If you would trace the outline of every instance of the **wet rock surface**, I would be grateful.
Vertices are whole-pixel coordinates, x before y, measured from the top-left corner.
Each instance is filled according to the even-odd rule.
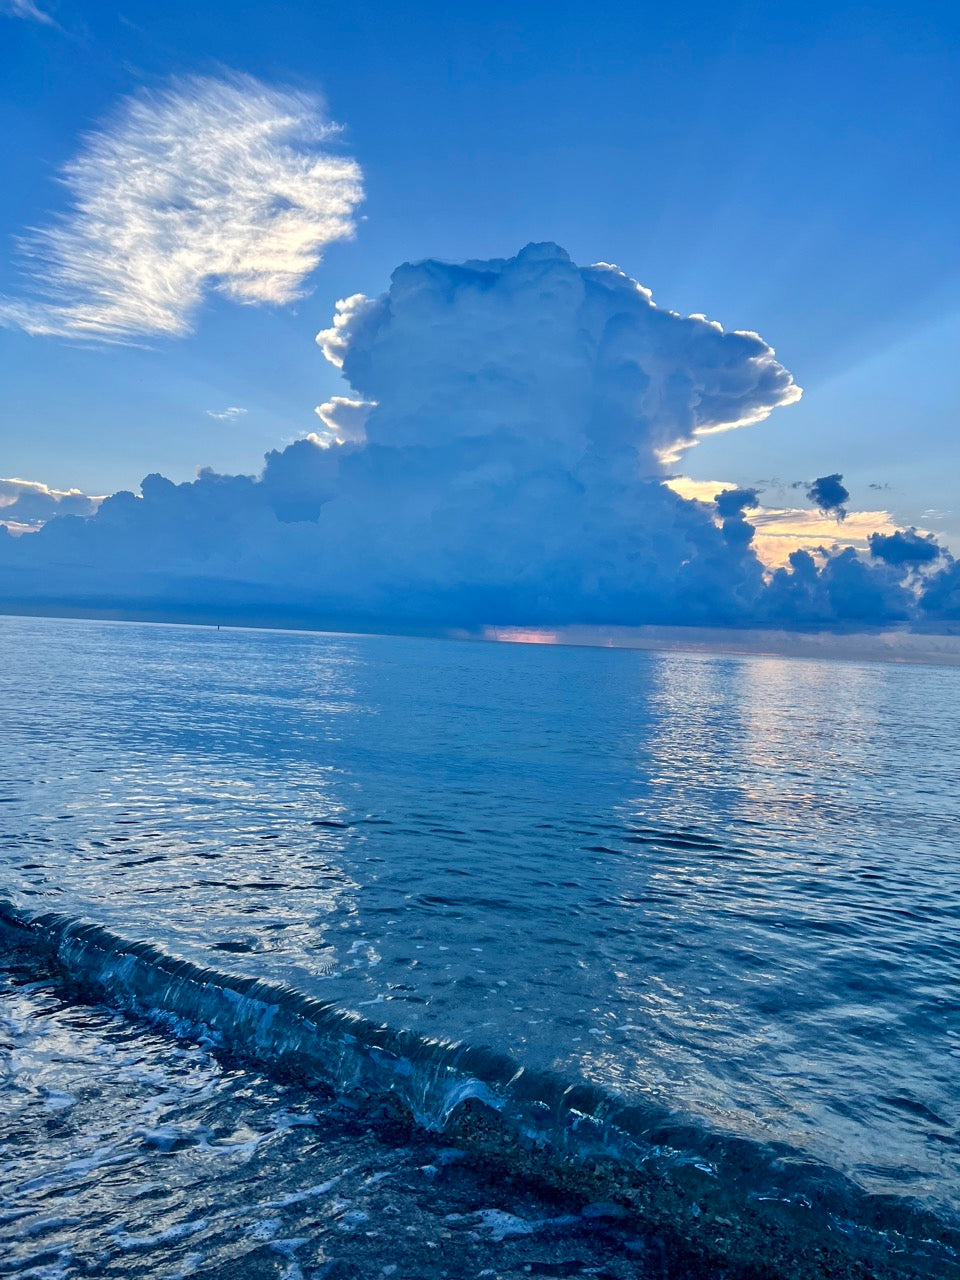
[[[212,1280],[328,1280],[537,1276],[662,1277],[695,1274],[672,1266],[660,1241],[637,1236],[616,1204],[592,1204],[489,1169],[472,1151],[424,1135],[382,1107],[367,1114],[353,1101],[320,1099],[315,1093],[279,1084],[217,1057],[208,1046],[169,1036],[103,1009],[71,1004],[50,981],[11,963],[0,983],[0,1274],[34,1280],[202,1276]]]
[[[529,1276],[595,1276],[607,1280],[826,1280],[947,1275],[892,1256],[874,1267],[852,1264],[843,1240],[812,1245],[800,1219],[764,1236],[748,1213],[727,1218],[696,1198],[694,1186],[626,1186],[611,1169],[546,1164],[537,1152],[505,1144],[489,1111],[465,1106],[442,1136],[420,1130],[398,1106],[366,1097],[321,1097],[317,1092],[268,1079],[195,1038],[172,1020],[152,1026],[98,1006],[75,1003],[52,978],[13,954],[0,959],[0,1273],[24,1280],[185,1280],[193,1275],[211,1280],[519,1280]]]

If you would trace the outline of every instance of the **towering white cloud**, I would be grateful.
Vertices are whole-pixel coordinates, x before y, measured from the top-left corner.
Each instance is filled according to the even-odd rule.
[[[0,538],[0,590],[10,599],[54,599],[253,619],[295,618],[328,624],[550,626],[559,624],[860,625],[910,617],[918,595],[884,541],[886,561],[847,550],[798,551],[771,577],[756,554],[754,490],[711,488],[702,502],[672,491],[660,461],[665,451],[694,444],[700,434],[759,420],[800,395],[790,375],[756,334],[727,332],[700,317],[683,317],[656,306],[647,291],[611,266],[578,267],[555,245],[534,245],[511,259],[455,265],[431,262],[402,266],[382,298],[351,297],[318,340],[353,388],[318,407],[323,431],[269,454],[259,478],[202,472],[192,484],[175,485],[157,474],[142,481],[142,496],[117,494],[105,501],[94,519],[53,519],[34,538]],[[951,609],[956,585],[944,576],[927,611]]]
[[[62,175],[70,197],[68,211],[23,242],[34,287],[33,297],[0,300],[0,322],[33,333],[123,342],[144,335],[180,336],[188,332],[204,296],[212,290],[243,304],[285,304],[297,298],[327,244],[353,234],[355,209],[362,196],[360,166],[329,149],[339,129],[327,120],[321,102],[311,95],[271,88],[250,77],[228,79],[194,78],[176,81],[165,90],[128,97],[101,129],[89,135]]]
[[[339,303],[333,326],[318,335],[318,344],[365,402],[377,402],[365,424],[369,442],[393,446],[447,446],[452,440],[506,434],[568,465],[588,454],[610,458],[625,451],[637,454],[644,466],[659,472],[658,459],[708,433],[762,420],[777,406],[793,403],[802,394],[771,348],[754,333],[725,330],[702,316],[684,317],[655,305],[649,291],[614,266],[577,267],[560,247],[548,243],[527,246],[516,258],[453,265],[432,261],[402,266],[394,273],[389,291],[377,300],[357,294]]]

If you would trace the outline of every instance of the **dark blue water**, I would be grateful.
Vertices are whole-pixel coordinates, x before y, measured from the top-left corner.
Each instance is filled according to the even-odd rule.
[[[56,911],[225,974],[261,978],[399,1030],[488,1047],[532,1072],[592,1083],[625,1105],[662,1110],[697,1132],[790,1146],[800,1163],[834,1171],[868,1194],[953,1219],[960,1209],[960,673],[958,669],[37,620],[0,619],[0,859],[5,896],[22,912]]]

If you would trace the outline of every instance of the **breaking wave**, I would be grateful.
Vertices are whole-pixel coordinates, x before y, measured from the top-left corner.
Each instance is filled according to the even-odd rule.
[[[683,1120],[661,1107],[628,1105],[597,1086],[526,1069],[515,1059],[492,1049],[427,1037],[383,1025],[280,984],[223,972],[174,957],[148,941],[125,940],[97,924],[55,913],[34,913],[0,900],[0,939],[46,963],[78,997],[161,1022],[177,1034],[198,1037],[269,1075],[349,1097],[373,1107],[387,1103],[425,1129],[453,1134],[480,1158],[522,1174],[620,1201],[649,1226],[696,1235],[698,1247],[717,1262],[754,1256],[790,1275],[854,1275],[943,1276],[954,1271],[960,1258],[960,1232],[954,1224],[894,1198],[867,1193],[843,1175],[781,1143],[757,1143]]]

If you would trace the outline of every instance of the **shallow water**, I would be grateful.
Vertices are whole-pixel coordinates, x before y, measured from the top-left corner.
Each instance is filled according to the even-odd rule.
[[[611,1205],[576,1206],[488,1179],[456,1146],[422,1135],[371,1127],[357,1110],[223,1062],[205,1045],[164,1036],[103,1010],[82,1009],[66,1001],[51,981],[33,980],[19,967],[0,977],[0,1039],[5,1057],[0,1114],[0,1274],[40,1280],[208,1277],[223,1280],[353,1280],[380,1275],[415,1280],[468,1275],[585,1274],[636,1275],[648,1260],[653,1275],[662,1274],[662,1258],[626,1229]]]
[[[938,668],[0,618],[0,703],[5,742],[0,768],[0,851],[6,895],[28,910],[57,910],[223,972],[264,978],[420,1035],[488,1045],[527,1067],[595,1083],[629,1103],[654,1104],[711,1132],[787,1144],[875,1195],[899,1198],[952,1218],[960,1209],[960,860],[960,670]]]

